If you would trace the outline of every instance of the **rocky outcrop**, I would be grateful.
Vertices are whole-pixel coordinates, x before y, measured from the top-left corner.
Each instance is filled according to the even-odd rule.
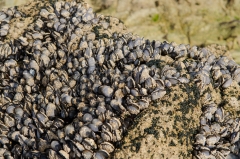
[[[216,157],[239,158],[240,141],[239,136],[240,94],[240,67],[230,58],[227,49],[216,44],[205,48],[190,47],[189,45],[147,40],[129,33],[121,21],[111,16],[95,16],[85,2],[78,6],[78,19],[69,15],[75,15],[75,11],[68,8],[76,7],[76,3],[58,3],[54,5],[46,2],[38,1],[19,7],[16,9],[21,12],[21,17],[13,17],[10,22],[10,30],[7,36],[1,36],[1,70],[2,84],[0,88],[1,96],[1,130],[5,135],[1,135],[1,156],[39,156],[46,157],[59,156],[66,158],[85,157],[106,158],[116,148],[115,152],[111,154],[113,158],[167,158]],[[164,5],[157,1],[146,4],[142,1],[130,1],[135,7],[153,11]],[[139,16],[139,10],[118,8],[124,18],[124,14],[132,12]],[[104,11],[103,8],[110,9],[112,1],[108,0],[99,6],[98,11]],[[38,133],[28,130],[28,122],[33,121],[30,127]],[[158,22],[160,16],[152,16],[151,20]],[[7,15],[2,21],[6,22],[10,12],[4,11]],[[175,14],[176,10],[169,9],[169,13]],[[179,1],[174,3],[182,5],[186,2]],[[18,106],[8,105],[9,100]],[[32,141],[32,138],[38,138],[39,142]],[[11,85],[7,85],[9,79],[13,81]],[[114,2],[118,6],[124,5],[119,2]],[[19,153],[22,147],[24,154]],[[122,140],[122,132],[126,132]],[[13,122],[16,117],[17,125]],[[64,24],[68,22],[68,28]],[[8,54],[2,54],[4,50]]]

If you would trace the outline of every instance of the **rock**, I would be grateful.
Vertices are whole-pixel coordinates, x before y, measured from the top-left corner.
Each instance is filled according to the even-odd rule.
[[[31,133],[28,137],[38,135],[40,142],[37,147],[23,135],[15,142],[10,144],[26,146],[25,141],[32,150],[39,149],[44,156],[49,147],[45,133],[45,128],[58,135],[63,149],[58,152],[63,158],[71,158],[83,156],[90,159],[98,149],[95,143],[102,146],[111,153],[117,145],[116,142],[121,143],[114,154],[114,158],[168,158],[191,158],[192,151],[197,148],[194,142],[194,136],[198,133],[200,125],[199,117],[205,115],[209,121],[204,123],[210,125],[216,115],[208,112],[215,113],[215,105],[224,108],[229,118],[238,117],[240,113],[239,102],[240,85],[235,81],[231,81],[231,85],[224,85],[219,81],[210,80],[211,76],[210,71],[214,67],[215,61],[210,65],[204,62],[204,54],[198,55],[200,48],[192,56],[186,55],[184,60],[177,61],[178,53],[174,51],[175,43],[160,42],[144,40],[145,51],[149,53],[147,58],[140,61],[128,62],[127,56],[114,52],[115,46],[121,48],[123,43],[132,52],[136,51],[132,41],[137,37],[129,33],[129,40],[126,28],[119,19],[106,16],[103,23],[109,23],[110,28],[105,24],[103,29],[97,26],[99,18],[93,19],[92,10],[85,8],[81,11],[87,11],[89,15],[85,17],[84,22],[91,20],[91,25],[82,22],[84,33],[93,31],[88,37],[84,35],[81,39],[86,45],[69,56],[63,53],[69,48],[60,45],[61,42],[73,45],[72,41],[76,35],[64,39],[61,34],[68,36],[68,32],[52,32],[51,22],[46,24],[50,31],[46,29],[43,37],[44,45],[38,40],[33,41],[27,33],[38,32],[39,28],[31,26],[43,6],[48,6],[47,10],[52,10],[48,2],[32,2],[29,6],[17,8],[27,15],[19,19],[12,18],[11,28],[19,28],[18,20],[26,20],[22,29],[15,33],[10,29],[8,37],[2,37],[1,42],[9,42],[10,38],[19,39],[19,36],[28,36],[25,41],[26,45],[22,46],[16,42],[19,49],[17,53],[11,52],[12,47],[8,46],[9,53],[13,55],[1,54],[1,58],[5,59],[12,58],[21,53],[15,64],[10,66],[8,61],[5,65],[0,64],[3,71],[7,65],[7,73],[2,74],[3,79],[1,88],[0,105],[6,105],[9,114],[16,113],[14,117],[20,122],[14,128],[10,129],[2,123],[1,128],[3,142],[9,142],[5,136],[9,130],[21,129],[21,117],[29,118],[29,127],[37,131],[31,132],[25,132],[21,130],[21,133]],[[147,13],[156,13],[161,6],[171,6],[160,2],[150,3],[145,6],[140,6],[143,2],[133,1],[133,5],[144,8],[143,16]],[[169,14],[184,16],[190,13],[189,9],[179,13],[179,7],[187,2],[180,1],[176,8],[169,8]],[[223,65],[227,57],[216,57],[223,66],[221,70],[227,77],[231,76],[233,67]],[[6,104],[11,102],[17,83],[24,88],[17,88],[13,103],[26,102],[23,110],[19,104],[16,108]],[[135,83],[131,90],[124,85],[127,77],[136,75]],[[104,48],[101,54],[105,56],[101,64],[94,59],[100,45]],[[159,60],[148,60],[153,51],[160,56],[163,46],[168,46]],[[112,123],[108,123],[113,117],[118,118],[121,126],[120,130],[115,130]],[[227,55],[221,47],[211,47],[213,53]],[[29,60],[40,61],[40,66],[27,68]],[[214,106],[207,110],[204,106],[210,102],[206,97],[209,92]],[[181,76],[188,78],[191,82],[177,83]],[[147,106],[140,107],[137,103],[141,100],[147,100]],[[121,141],[123,132],[127,129],[129,124],[131,126],[126,137]],[[177,71],[176,67],[181,61],[186,66]],[[182,19],[187,26],[192,22],[192,18]],[[230,135],[234,142],[238,140],[237,132]],[[142,10],[132,11],[137,14],[128,16],[135,19]],[[61,60],[57,59],[60,54],[55,54],[57,50],[63,49]],[[139,66],[153,70],[149,71],[138,68],[135,73],[131,71]],[[84,139],[85,145],[79,144],[83,141],[81,133],[89,140]],[[164,83],[173,82],[169,87],[164,87]],[[46,46],[51,51],[40,52]],[[51,150],[48,155],[53,157],[56,153]],[[5,122],[11,121],[10,117],[5,116]],[[16,83],[8,83],[9,79],[14,79]],[[64,8],[69,8],[70,3],[65,3]],[[140,91],[145,86],[153,88]],[[149,77],[155,81],[148,80],[148,84],[144,83]],[[23,35],[24,28],[30,29]],[[33,108],[34,111],[29,112],[28,107]],[[39,112],[36,120],[34,112]],[[22,75],[26,76],[25,79],[18,78]],[[115,60],[104,61],[111,57]],[[6,111],[2,110],[1,119]],[[63,16],[68,19],[70,13]],[[47,43],[50,38],[54,43]],[[190,53],[190,47],[186,45],[189,49],[185,52]],[[71,61],[76,61],[76,68]],[[26,103],[30,101],[36,102],[32,104]],[[28,151],[24,151],[24,155],[28,155]],[[154,21],[161,17],[155,16]],[[73,77],[76,84],[72,84]],[[193,27],[202,27],[200,24]],[[87,71],[86,66],[92,69]],[[205,47],[203,52],[208,52]],[[87,50],[93,50],[87,54]],[[78,58],[84,53],[84,57]],[[70,145],[65,141],[71,141]],[[61,22],[67,21],[62,18]],[[4,146],[9,149],[15,146],[10,147]],[[187,37],[190,43],[191,38]],[[54,46],[57,40],[58,45]],[[150,101],[151,106],[147,107]],[[11,151],[16,155],[15,150]],[[165,15],[167,20],[169,15]],[[6,46],[1,44],[2,48]],[[101,134],[96,132],[100,130]],[[88,4],[80,4],[83,6]],[[62,84],[58,84],[61,80]],[[28,150],[25,146],[24,150]],[[33,55],[32,50],[35,50]]]

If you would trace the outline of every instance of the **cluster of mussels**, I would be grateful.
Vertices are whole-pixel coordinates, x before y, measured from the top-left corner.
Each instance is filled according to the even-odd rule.
[[[233,82],[240,83],[240,67],[233,61],[225,57],[216,57],[206,49],[200,49],[187,45],[145,40],[139,37],[117,31],[113,32],[109,31],[114,28],[119,28],[123,31],[123,25],[118,19],[95,14],[85,3],[67,2],[56,2],[53,6],[50,5],[40,11],[39,15],[34,23],[30,25],[22,36],[10,42],[0,42],[0,157],[9,158],[65,158],[106,159],[115,148],[113,144],[121,140],[126,129],[125,119],[129,116],[135,116],[142,110],[148,108],[151,101],[162,98],[166,93],[166,88],[183,83],[187,84],[192,80],[198,84],[200,90],[204,90],[207,85],[213,82],[216,87],[228,88]],[[196,145],[194,145],[194,157],[199,158],[225,158],[228,154],[239,154],[239,119],[231,119],[225,114],[223,109],[210,101],[210,96],[203,107],[203,114],[201,118],[201,131],[196,137]],[[147,65],[162,59],[163,56],[173,59],[176,67],[165,65],[162,69],[154,65]],[[185,72],[178,71],[185,68],[190,77],[185,76]],[[0,19],[4,19],[6,14],[1,12]],[[100,35],[100,28],[105,33]]]
[[[9,25],[10,22],[12,18],[20,18],[22,15],[22,13],[17,10],[17,9],[13,7],[14,8],[2,9],[0,12],[0,39],[8,34],[10,26]]]
[[[239,139],[239,128],[240,122],[239,118],[233,119],[228,112],[225,112],[224,109],[212,101],[211,93],[206,93],[204,99],[202,103],[202,108],[203,112],[200,118],[200,128],[199,133],[195,136],[194,151],[193,150],[194,159],[236,159],[240,157],[239,150],[240,150]]]

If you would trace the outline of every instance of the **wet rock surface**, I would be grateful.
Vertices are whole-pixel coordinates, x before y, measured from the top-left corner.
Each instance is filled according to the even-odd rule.
[[[36,1],[24,7],[6,9],[1,12],[2,17],[1,24],[10,26],[8,30],[1,26],[2,30],[0,47],[1,99],[0,148],[2,157],[15,158],[21,157],[26,158],[112,158],[139,158],[192,158],[235,158],[239,157],[239,97],[240,67],[229,57],[224,56],[225,51],[217,46],[209,48],[200,48],[188,45],[156,41],[151,41],[129,33],[123,23],[116,18],[95,14],[91,8],[85,2],[46,2]],[[19,26],[18,22],[24,22],[24,26]],[[19,16],[14,15],[19,12]]]

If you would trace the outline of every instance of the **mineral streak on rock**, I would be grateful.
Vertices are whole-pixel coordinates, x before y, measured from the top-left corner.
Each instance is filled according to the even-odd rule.
[[[240,67],[232,60],[224,56],[217,56],[205,48],[190,47],[189,45],[155,41],[150,41],[127,32],[125,26],[116,18],[95,14],[91,8],[85,3],[67,2],[58,1],[51,4],[40,5],[40,11],[33,17],[32,22],[23,32],[13,36],[15,39],[8,35],[12,17],[26,19],[30,16],[21,12],[16,8],[2,10],[0,16],[1,23],[0,62],[0,134],[0,156],[7,158],[88,158],[104,159],[113,154],[117,144],[121,141],[129,126],[133,126],[129,120],[137,116],[140,118],[142,110],[152,110],[156,116],[152,119],[150,127],[144,129],[141,135],[147,142],[151,142],[153,137],[160,141],[157,146],[168,143],[169,147],[181,145],[187,145],[187,149],[183,149],[178,153],[174,153],[169,157],[190,157],[192,152],[194,158],[225,158],[239,155],[239,118],[236,118],[239,113],[239,96],[232,96],[228,98],[224,93],[232,88],[239,92],[240,72]],[[131,148],[138,153],[144,148],[134,138]],[[173,97],[179,98],[180,102],[169,101],[173,95],[172,93],[177,93],[176,88],[181,88],[184,93]],[[223,100],[219,101],[214,95],[219,89]],[[193,115],[200,118],[200,129],[197,120],[190,120]],[[161,154],[164,159],[169,150],[165,149]],[[170,129],[164,123],[169,122]],[[179,141],[174,137],[178,133]],[[116,158],[122,158],[116,154]],[[216,92],[210,90],[215,88]],[[159,123],[163,124],[160,128]]]

